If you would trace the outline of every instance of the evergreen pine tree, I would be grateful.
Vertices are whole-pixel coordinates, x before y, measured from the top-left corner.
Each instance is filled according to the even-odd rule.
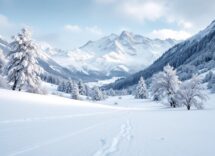
[[[104,96],[101,90],[96,86],[93,88],[92,96],[92,100],[97,101],[103,100],[104,98]]]
[[[86,88],[83,82],[81,81],[78,82],[79,94],[82,95],[86,95]]]
[[[148,97],[147,88],[144,80],[143,77],[141,77],[137,85],[136,90],[135,98],[140,99],[146,99]]]
[[[73,82],[71,94],[71,98],[73,99],[77,99],[75,100],[79,99],[79,90],[78,86],[76,82]]]
[[[12,90],[16,90],[16,89],[20,90],[25,86],[27,91],[34,92],[34,90],[38,88],[40,85],[40,75],[39,77],[40,72],[40,68],[38,65],[37,59],[36,59],[38,55],[36,46],[32,41],[31,36],[31,32],[26,29],[22,29],[21,34],[20,32],[17,36],[13,37],[14,41],[10,44],[11,48],[11,50],[9,54],[8,55],[9,60],[6,67],[6,72],[8,80],[12,85]]]

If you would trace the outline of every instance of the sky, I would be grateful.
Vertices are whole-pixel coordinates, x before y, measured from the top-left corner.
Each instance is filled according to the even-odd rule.
[[[181,40],[188,38],[204,28],[212,22],[215,18],[215,0],[133,0],[0,0],[0,36],[9,40],[11,36],[19,32],[22,27],[27,27],[32,30],[34,39],[49,44],[54,47],[64,49],[71,49],[79,47],[90,40],[96,40],[112,33],[120,34],[124,30],[152,38],[157,38],[164,39],[171,38]]]

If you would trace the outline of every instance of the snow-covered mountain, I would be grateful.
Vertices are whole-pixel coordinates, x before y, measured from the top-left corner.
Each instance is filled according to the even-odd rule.
[[[44,70],[48,73],[57,77],[77,79],[81,79],[85,81],[90,81],[101,80],[110,78],[115,77],[123,77],[127,76],[144,68],[151,64],[154,60],[161,56],[164,51],[175,45],[177,41],[169,39],[166,40],[152,39],[131,33],[132,32],[123,31],[120,35],[112,34],[108,36],[102,38],[96,41],[90,41],[80,47],[73,50],[65,50],[53,48],[53,47],[46,43],[39,43],[41,52],[40,53],[41,55],[38,59],[40,64]],[[0,39],[0,48],[7,53],[8,49],[8,42],[3,39]]]
[[[69,79],[70,78],[74,79],[78,79],[78,78],[74,76],[72,72],[68,69],[62,66],[52,59],[47,53],[43,51],[43,49],[39,46],[38,48],[40,56],[38,58],[39,65],[42,67],[43,71],[53,78]],[[6,56],[9,51],[10,51],[9,42],[6,40],[2,38],[0,38],[0,48],[3,52],[5,56]]]
[[[55,60],[60,64],[69,68],[73,72],[79,73],[82,77],[82,79],[87,78],[101,79],[115,77],[126,76],[137,71],[146,67],[152,63],[156,59],[162,55],[165,51],[177,43],[177,41],[169,39],[166,40],[152,39],[139,35],[134,34],[130,32],[124,31],[119,35],[113,34],[102,38],[96,41],[89,41],[84,45],[76,49],[69,51],[60,50],[49,47],[45,49],[52,57]]]
[[[188,79],[194,74],[200,74],[213,69],[215,68],[215,21],[213,21],[208,27],[192,37],[176,45],[167,51],[157,60],[151,65],[145,69],[126,78],[118,81],[106,87],[112,87],[116,89],[127,88],[125,87],[131,86],[137,83],[140,77],[142,76],[146,79],[149,78],[155,73],[162,70],[165,65],[168,64],[177,68],[177,71],[179,75],[182,80]]]

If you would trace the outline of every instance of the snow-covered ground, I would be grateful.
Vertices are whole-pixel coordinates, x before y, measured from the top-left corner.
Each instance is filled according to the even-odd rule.
[[[92,87],[96,86],[100,87],[104,85],[106,85],[112,83],[113,83],[117,80],[121,78],[122,77],[113,77],[110,79],[101,80],[97,81],[85,83],[90,87]]]
[[[113,97],[101,102],[93,103],[73,100],[51,95],[39,95],[27,93],[4,90],[0,90],[0,156],[215,156],[215,151],[214,147],[215,139],[215,127],[214,123],[215,115],[215,96],[211,94],[204,110],[194,110],[188,111],[184,108],[175,109],[171,109],[161,104],[153,102],[149,100],[139,100],[135,99],[131,96]]]

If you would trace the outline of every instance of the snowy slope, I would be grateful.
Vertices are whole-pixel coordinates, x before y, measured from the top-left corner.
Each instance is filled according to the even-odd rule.
[[[205,110],[194,110],[188,111],[184,108],[175,109],[173,110],[165,107],[158,103],[154,103],[148,100],[137,100],[130,96],[124,96],[120,100],[117,96],[104,101],[107,105],[97,104],[72,100],[54,96],[45,96],[26,93],[9,91],[5,90],[0,90],[0,155],[3,156],[88,156],[171,156],[211,156],[215,155],[214,145],[215,135],[215,127],[213,123],[215,116],[214,96],[212,96],[208,102]],[[117,101],[118,106],[112,104]]]
[[[116,76],[124,76],[137,71],[144,68],[150,64],[156,59],[163,54],[164,50],[165,51],[177,43],[176,41],[171,39],[163,40],[155,39],[153,40],[140,35],[137,35],[127,31],[123,31],[120,35],[112,34],[108,36],[102,38],[96,41],[90,41],[85,44],[79,48],[69,51],[65,51],[51,48],[47,48],[47,52],[59,63],[63,64],[73,71],[78,71],[85,74],[89,76],[100,76],[104,78],[110,78]]]

